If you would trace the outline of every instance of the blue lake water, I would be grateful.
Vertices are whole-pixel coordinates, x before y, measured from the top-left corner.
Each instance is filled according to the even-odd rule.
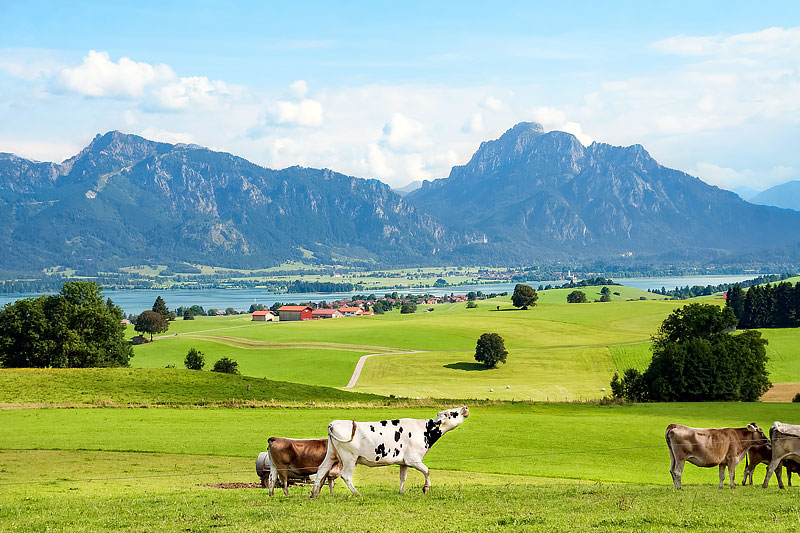
[[[128,314],[136,314],[151,308],[157,296],[161,295],[171,310],[181,306],[201,305],[206,309],[214,308],[223,310],[229,307],[239,310],[247,310],[253,302],[268,305],[276,302],[293,303],[308,301],[332,301],[350,297],[354,293],[319,293],[277,294],[261,289],[204,289],[200,290],[104,290],[104,296],[109,297]],[[715,285],[752,279],[755,274],[739,275],[614,279],[617,283],[644,290],[665,288],[672,289],[678,286]],[[513,292],[515,283],[489,283],[485,284],[451,286],[444,288],[417,288],[398,290],[398,292],[420,294],[427,293],[438,296],[454,293],[464,294],[470,291],[481,291],[485,293]],[[39,296],[39,294],[9,294],[0,296],[0,305],[26,297]],[[560,286],[565,281],[537,281],[528,283],[535,288],[549,283]],[[370,291],[380,296],[387,292],[391,293],[394,289]]]

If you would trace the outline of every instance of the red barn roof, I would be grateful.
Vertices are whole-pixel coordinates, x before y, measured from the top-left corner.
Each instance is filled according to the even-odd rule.
[[[273,311],[267,310],[258,310],[251,313],[251,315],[256,316],[264,316],[272,314],[275,314],[271,312]]]
[[[278,311],[296,311],[313,310],[310,306],[292,305],[286,305],[279,308]]]

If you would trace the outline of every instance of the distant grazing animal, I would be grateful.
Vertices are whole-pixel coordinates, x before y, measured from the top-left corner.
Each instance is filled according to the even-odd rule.
[[[772,458],[767,469],[766,477],[762,485],[766,489],[772,475],[780,467],[781,463],[788,459],[795,461],[800,461],[800,425],[795,425],[787,424],[775,421],[770,429],[770,436],[772,443]],[[787,464],[787,470],[790,470],[789,479],[791,479],[791,472],[797,470],[791,470]],[[781,482],[779,476],[779,488],[783,488]]]
[[[459,426],[469,415],[468,407],[463,407],[439,412],[434,419],[412,419],[408,418],[388,420],[376,422],[357,422],[353,420],[334,420],[328,426],[329,439],[328,452],[317,473],[317,478],[311,493],[311,498],[316,498],[320,490],[322,481],[337,457],[342,465],[341,477],[354,495],[359,494],[352,482],[352,477],[356,464],[363,464],[371,467],[391,465],[400,465],[400,493],[404,493],[404,486],[409,466],[422,472],[425,477],[423,493],[427,493],[430,488],[429,468],[421,462],[429,450],[442,435]]]
[[[753,485],[753,472],[758,465],[763,463],[769,465],[772,455],[772,447],[771,443],[752,446],[748,452],[748,458],[749,464],[745,467],[744,476],[742,481],[742,485],[747,485],[749,480],[749,484]],[[782,475],[782,469],[780,466],[776,471],[779,486],[783,488]]]
[[[667,427],[665,437],[669,449],[671,462],[670,470],[675,488],[681,488],[681,479],[684,466],[687,460],[696,466],[705,467],[719,466],[719,489],[723,488],[726,465],[728,469],[731,488],[735,488],[735,468],[752,446],[769,443],[764,432],[753,422],[745,428],[694,428],[677,424],[671,424]]]
[[[317,471],[328,451],[328,439],[296,439],[277,437],[270,437],[268,441],[268,450],[270,462],[269,486],[269,495],[273,496],[275,484],[278,478],[282,481],[284,493],[288,495],[288,480],[290,476],[295,477],[309,476]],[[318,479],[320,485],[327,480],[331,493],[333,493],[335,480],[341,474],[341,465],[334,456],[331,460],[331,465],[323,477]]]

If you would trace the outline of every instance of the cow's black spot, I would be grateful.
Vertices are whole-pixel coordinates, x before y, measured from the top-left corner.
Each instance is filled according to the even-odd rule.
[[[424,442],[426,449],[431,448],[435,442],[443,435],[438,425],[433,420],[429,419],[426,424],[424,435]]]
[[[450,413],[451,417],[456,418],[458,417],[458,412],[455,411]]]
[[[394,435],[394,438],[395,442],[399,442],[400,438],[402,434],[401,431],[396,431]]]
[[[397,457],[400,453],[400,450],[399,449],[395,449],[394,452],[393,457]]]
[[[400,442],[400,448],[404,447],[403,446],[402,442],[401,444]]]
[[[388,422],[389,421],[384,420],[380,422],[382,426],[386,426]]]
[[[397,426],[399,423],[400,422],[399,419],[395,419],[391,421],[393,425]]]
[[[411,432],[410,431],[408,434],[409,440],[412,436]]]
[[[380,460],[380,456],[376,456],[376,460],[375,460],[376,462]]]
[[[373,425],[370,425],[370,430],[373,432],[375,432],[375,429]]]
[[[386,457],[389,453],[386,449],[385,445],[382,443],[375,448],[375,453],[378,457],[377,461],[381,457]]]

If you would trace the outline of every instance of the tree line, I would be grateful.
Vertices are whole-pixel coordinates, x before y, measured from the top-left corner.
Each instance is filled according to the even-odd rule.
[[[727,291],[726,307],[731,309],[737,320],[736,326],[744,328],[787,327],[797,327],[800,323],[800,282],[793,286],[790,282],[783,281],[774,285],[770,284],[751,286],[747,291],[743,291],[741,285],[737,284]]]
[[[676,287],[672,290],[667,290],[664,286],[660,289],[648,289],[648,292],[678,299],[687,299],[702,296],[707,296],[726,291],[737,285],[743,288],[777,282],[793,277],[793,274],[785,273],[784,274],[766,275],[759,276],[755,278],[736,283],[725,283],[717,285],[695,286]]]

